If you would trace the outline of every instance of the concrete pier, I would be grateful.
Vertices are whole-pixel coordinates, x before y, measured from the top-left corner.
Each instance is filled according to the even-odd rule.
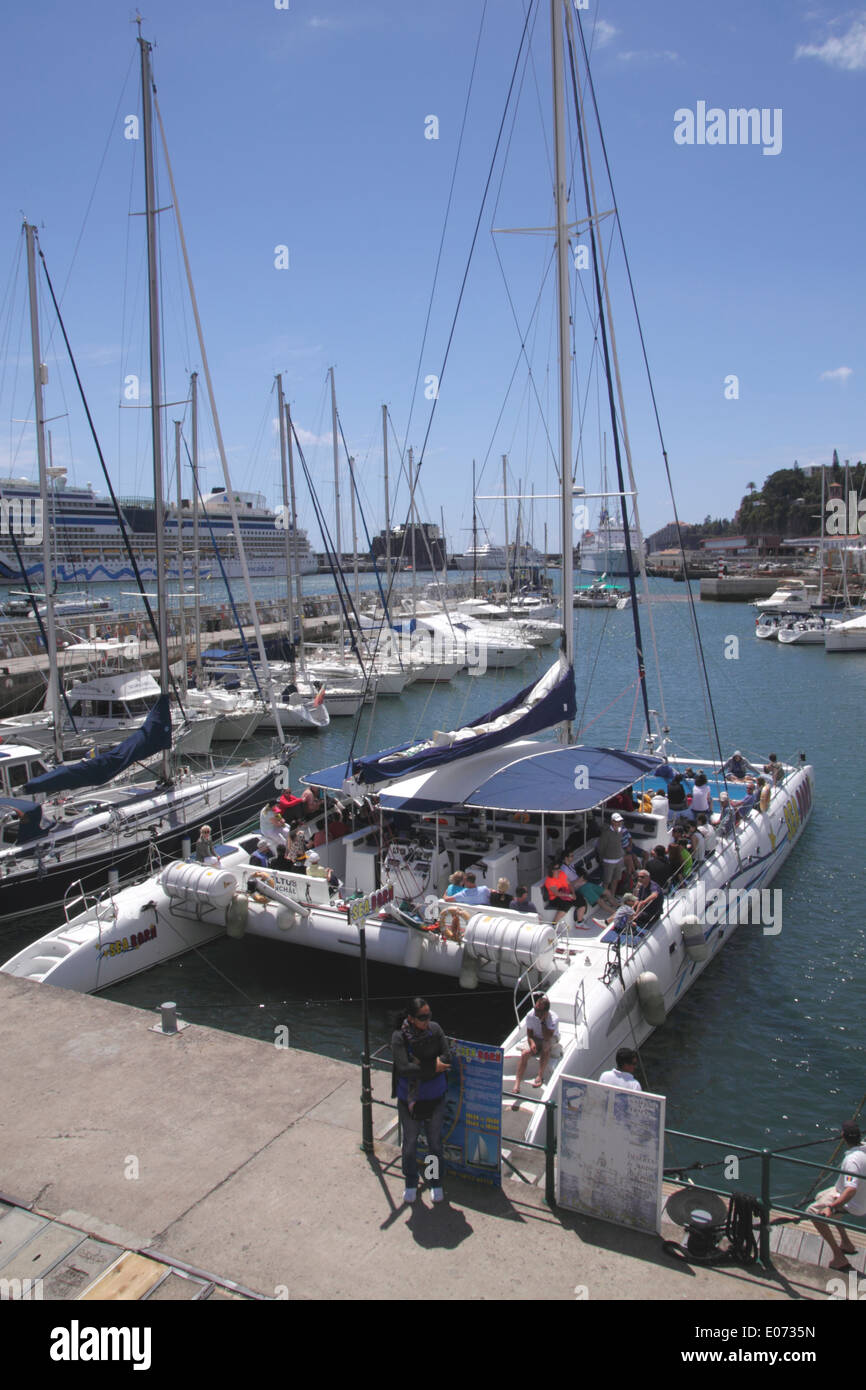
[[[776,1271],[680,1264],[664,1253],[659,1239],[546,1207],[540,1188],[505,1179],[501,1191],[446,1179],[446,1202],[435,1208],[424,1191],[413,1208],[403,1206],[399,1153],[381,1140],[370,1158],[360,1150],[360,1074],[354,1065],[193,1025],[171,1038],[151,1030],[159,1016],[113,1002],[0,976],[0,1036],[5,1064],[0,1075],[0,1194],[0,1276],[43,1277],[45,1298],[74,1299],[109,1269],[90,1297],[136,1299],[155,1286],[157,1298],[230,1297],[247,1294],[270,1299],[458,1299],[773,1300],[825,1298],[829,1271],[779,1256]],[[377,1094],[390,1094],[389,1077],[377,1074]],[[530,1270],[544,1270],[540,1286],[528,1278]],[[181,1277],[191,1268],[199,1282]]]

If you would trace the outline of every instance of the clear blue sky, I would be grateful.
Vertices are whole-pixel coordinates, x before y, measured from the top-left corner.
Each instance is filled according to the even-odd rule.
[[[489,0],[419,386],[415,375],[483,5],[477,0],[406,4],[404,0],[293,0],[282,10],[270,0],[214,0],[206,5],[152,0],[143,30],[155,44],[154,65],[235,485],[279,501],[272,382],[281,370],[326,508],[333,506],[325,371],[335,364],[341,417],[375,529],[382,524],[380,406],[389,402],[397,434],[420,449],[430,413],[422,378],[438,373],[523,26],[524,0]],[[593,47],[593,72],[681,513],[687,520],[732,513],[745,489],[777,467],[864,456],[864,96],[866,92],[866,11],[778,0],[736,0],[712,6],[676,0],[592,0],[580,16]],[[117,409],[125,374],[147,375],[143,255],[141,144],[123,139],[123,117],[139,110],[136,32],[123,6],[91,0],[73,8],[46,0],[38,5],[5,7],[0,23],[5,61],[0,101],[6,137],[0,193],[0,286],[12,287],[23,212],[38,225],[114,478],[121,493],[148,492],[147,416]],[[550,235],[491,235],[491,227],[548,227],[553,217],[546,1],[518,82],[422,469],[422,515],[437,521],[443,507],[450,544],[461,550],[468,540],[471,459],[488,460],[479,491],[501,490],[501,453],[508,452],[512,490],[551,492],[555,478],[544,431],[556,436]],[[645,531],[671,519],[618,252],[609,269]],[[23,475],[33,467],[32,432],[9,419],[28,414],[29,367],[19,274],[17,309],[3,308],[0,467]],[[782,151],[766,156],[759,145],[676,144],[674,113],[699,104],[782,110]],[[167,397],[185,397],[188,372],[200,366],[190,313],[181,305],[179,261],[170,213],[162,220]],[[97,465],[53,340],[44,352],[52,370],[48,414],[71,413],[51,426],[55,459],[101,489]],[[598,375],[590,370],[592,327],[581,299],[575,306],[577,395],[588,403],[579,481],[596,490],[607,424],[597,415]],[[534,391],[522,362],[507,394],[521,345],[494,248],[498,249],[532,366]],[[202,426],[208,485],[220,483],[210,428]],[[501,507],[484,503],[491,535],[502,537]],[[310,502],[302,496],[302,520],[320,545]],[[289,247],[290,269],[274,268],[275,247]],[[439,139],[425,139],[425,117],[438,117]],[[739,399],[724,398],[729,374],[739,378]],[[545,512],[535,509],[535,540],[540,543]],[[394,513],[405,516],[405,488]]]

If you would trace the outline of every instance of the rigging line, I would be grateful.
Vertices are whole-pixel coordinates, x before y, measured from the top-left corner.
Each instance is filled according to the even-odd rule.
[[[410,397],[409,415],[407,420],[404,444],[408,444],[412,416],[422,368],[423,357],[427,339],[444,245],[464,136],[475,76],[481,40],[487,9],[487,0],[484,0],[470,76],[470,78],[452,172],[444,219],[436,261],[414,381]]]
[[[148,620],[156,642],[159,647],[159,635],[158,628],[134,552],[130,543],[125,520],[112,484],[78,369],[53,287],[43,252],[39,245],[39,256],[69,358],[108,491],[120,528],[124,546],[143,600]],[[169,671],[169,680],[175,695],[179,701],[179,691],[173,676]]]
[[[631,690],[635,689],[639,689],[639,678],[637,678],[625,687],[586,724],[577,730],[578,735],[585,733]]]
[[[599,257],[594,220],[590,224],[590,237],[594,275],[607,383],[607,392],[613,435],[613,439],[621,504],[630,591],[632,600],[632,615],[638,673],[641,683],[647,741],[652,738],[652,731],[637,597],[625,485],[617,423],[618,413],[615,399],[606,320],[603,310],[603,300],[599,264]],[[580,146],[584,191],[588,211],[591,217],[594,211],[594,198],[590,192],[588,157],[582,121],[578,110],[577,130]],[[575,102],[578,102],[574,52],[570,37],[567,44]],[[571,19],[571,6],[567,12]]]
[[[668,453],[665,443],[649,360],[645,337],[637,303],[636,293],[605,141],[600,119],[593,78],[587,62],[588,89],[590,93],[598,127],[602,155],[614,203],[616,223],[619,233],[624,262],[650,394],[674,516],[680,553],[685,567],[685,548],[681,524],[675,500]],[[694,635],[710,712],[713,733],[720,763],[723,762],[720,737],[690,580],[686,579],[686,591]],[[586,48],[582,25],[579,21],[578,27],[585,56]]]
[[[447,366],[471,266],[497,158],[528,27],[530,8],[522,33],[491,160],[456,304],[438,377],[437,393],[433,400],[419,457],[418,469],[423,463],[441,391],[441,385]]]
[[[339,431],[349,468],[350,482],[360,514],[368,549],[373,562],[374,570],[377,586],[384,610],[384,616],[390,627],[390,617],[387,603],[382,587],[380,574],[373,548],[364,510],[357,483],[354,464],[353,460],[349,453],[340,417],[338,412],[337,420]],[[381,628],[376,637],[372,657],[378,652],[381,632]]]
[[[122,84],[120,94],[109,127],[109,131],[99,164],[91,193],[85,211],[78,237],[73,248],[72,257],[64,284],[60,294],[61,303],[67,289],[75,262],[84,234],[108,152],[115,134],[117,119],[129,81],[130,73],[138,55],[136,48],[133,48],[129,65]]]
[[[508,302],[519,338],[521,351],[526,360],[528,376],[538,407],[551,457],[558,477],[559,473],[557,453],[547,425],[547,419],[536,384],[531,362],[526,351],[526,339],[534,323],[538,323],[538,314],[550,272],[555,262],[555,247],[551,249],[547,265],[544,271],[536,300],[532,310],[525,334],[521,328],[498,246],[494,238],[492,242],[505,289]]]

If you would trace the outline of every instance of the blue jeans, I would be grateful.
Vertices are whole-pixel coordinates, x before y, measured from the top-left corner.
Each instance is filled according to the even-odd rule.
[[[398,1109],[403,1137],[402,1148],[402,1169],[406,1188],[416,1188],[418,1183],[417,1149],[421,1128],[426,1132],[428,1153],[436,1159],[438,1165],[431,1180],[431,1186],[441,1186],[444,1167],[442,1132],[446,1103],[446,1093],[436,1103],[432,1116],[426,1119],[416,1119],[410,1112],[406,1101],[398,1100]]]

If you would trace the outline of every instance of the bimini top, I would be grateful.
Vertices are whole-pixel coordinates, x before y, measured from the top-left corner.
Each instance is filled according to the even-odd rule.
[[[383,809],[422,813],[463,805],[481,810],[571,814],[592,810],[631,785],[637,778],[659,774],[660,758],[616,750],[575,745],[564,746],[524,739],[447,764],[419,771],[388,782],[377,791]],[[304,779],[319,788],[346,792],[346,763],[342,763]]]

